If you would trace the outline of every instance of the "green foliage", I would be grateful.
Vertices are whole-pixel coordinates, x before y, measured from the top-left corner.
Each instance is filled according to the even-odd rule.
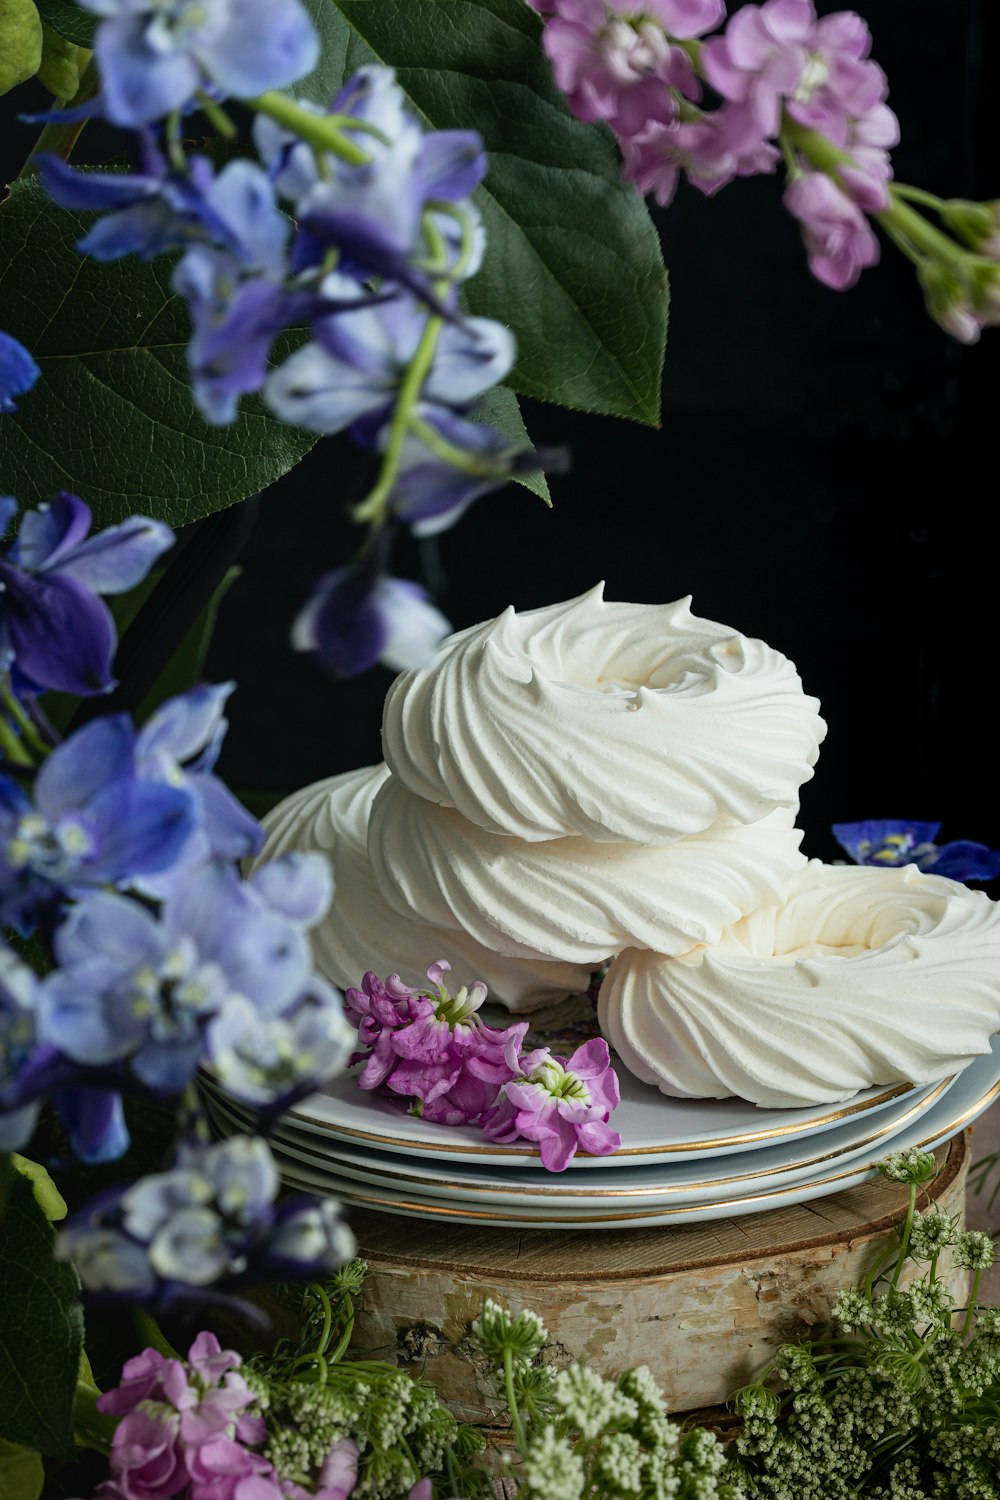
[[[41,62],[42,54],[42,25],[34,0],[0,0],[0,95],[35,75]]]
[[[42,57],[38,73],[39,80],[57,99],[68,100],[76,94],[80,84],[80,48],[46,23],[43,27]]]
[[[316,437],[268,417],[259,399],[246,399],[238,422],[222,429],[206,425],[193,406],[185,359],[189,328],[185,305],[170,290],[171,262],[164,257],[146,266],[131,258],[110,264],[93,263],[74,248],[89,218],[52,206],[35,180],[16,183],[9,200],[0,207],[0,287],[5,327],[28,347],[41,368],[41,381],[0,428],[0,459],[5,491],[32,505],[65,488],[79,494],[92,506],[98,528],[135,513],[150,514],[176,527],[215,512],[267,487],[296,464],[315,443]]]
[[[301,95],[327,104],[345,76],[362,64],[380,61],[393,66],[418,115],[433,128],[476,128],[482,135],[491,160],[486,182],[477,195],[489,240],[485,264],[466,288],[471,311],[509,323],[518,338],[519,359],[510,384],[520,393],[580,410],[614,414],[656,425],[667,315],[667,283],[656,234],[641,198],[621,180],[617,152],[608,133],[576,121],[569,113],[540,48],[538,18],[519,0],[378,0],[308,0],[324,45],[318,70],[298,88]]]
[[[529,439],[516,396],[507,386],[497,386],[486,393],[479,403],[475,415],[477,420],[491,425],[512,441],[527,443]],[[516,481],[544,501],[547,505],[551,505],[549,487],[544,473],[539,470],[517,476]]]
[[[35,1451],[0,1440],[0,1500],[38,1500],[44,1485],[44,1471],[40,1455]]]
[[[71,43],[90,48],[99,18],[93,13],[84,10],[70,0],[35,0],[43,22]]]
[[[83,1338],[83,1320],[77,1275],[70,1265],[53,1258],[54,1230],[36,1199],[30,1179],[14,1171],[8,1181],[0,1234],[0,1437],[48,1455],[63,1456],[72,1452],[72,1416]]]

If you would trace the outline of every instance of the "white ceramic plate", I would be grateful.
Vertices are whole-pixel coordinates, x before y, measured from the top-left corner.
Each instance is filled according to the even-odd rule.
[[[1000,1038],[994,1036],[992,1053],[973,1062],[922,1117],[869,1147],[849,1165],[838,1164],[833,1172],[825,1161],[817,1172],[795,1184],[743,1193],[733,1197],[710,1196],[696,1203],[621,1208],[604,1203],[590,1207],[564,1203],[547,1191],[538,1206],[464,1203],[410,1190],[404,1183],[399,1191],[372,1187],[332,1169],[324,1169],[282,1156],[283,1145],[276,1143],[283,1179],[288,1185],[329,1194],[351,1204],[407,1216],[457,1222],[529,1228],[632,1228],[696,1222],[736,1216],[804,1202],[857,1186],[875,1177],[878,1161],[891,1151],[934,1148],[970,1123],[1000,1095]]]
[[[764,1148],[830,1130],[859,1115],[873,1113],[918,1092],[918,1087],[904,1082],[870,1089],[844,1102],[793,1109],[764,1109],[742,1100],[686,1100],[669,1098],[618,1066],[622,1100],[612,1119],[622,1138],[622,1147],[610,1157],[575,1156],[567,1170],[596,1170],[653,1163],[667,1157],[675,1161]],[[409,1115],[402,1103],[360,1090],[353,1072],[341,1075],[324,1090],[296,1104],[286,1118],[296,1128],[321,1137],[444,1162],[533,1166],[542,1171],[538,1147],[529,1142],[498,1147],[473,1126],[444,1126]],[[206,1090],[226,1101],[225,1096],[209,1075],[201,1075]]]
[[[368,1146],[321,1140],[282,1121],[271,1139],[281,1158],[393,1193],[415,1192],[435,1199],[475,1204],[521,1205],[534,1213],[543,1197],[570,1208],[649,1207],[732,1198],[767,1188],[789,1185],[836,1164],[843,1164],[880,1143],[885,1143],[932,1108],[954,1083],[954,1076],[881,1109],[873,1119],[862,1114],[819,1136],[755,1151],[726,1154],[717,1161],[707,1158],[678,1162],[667,1156],[650,1165],[586,1174],[545,1174],[543,1182],[537,1170],[513,1165],[444,1162],[382,1152]],[[250,1129],[253,1117],[246,1111],[214,1100],[211,1107],[218,1127],[225,1133]]]

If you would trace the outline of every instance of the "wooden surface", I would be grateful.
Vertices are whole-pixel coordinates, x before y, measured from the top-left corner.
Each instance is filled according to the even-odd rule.
[[[608,1376],[641,1362],[650,1366],[674,1413],[716,1405],[754,1375],[779,1345],[825,1323],[836,1291],[861,1279],[905,1210],[906,1190],[882,1179],[809,1203],[708,1223],[628,1230],[593,1231],[509,1230],[427,1222],[353,1209],[350,1222],[370,1271],[352,1348],[424,1371],[463,1420],[490,1424],[497,1404],[467,1336],[487,1294],[517,1310],[529,1307],[541,1316],[550,1331],[549,1357],[558,1364],[584,1357]],[[931,1196],[947,1212],[964,1217],[965,1182],[970,1158],[967,1133],[938,1151],[943,1168]],[[960,1299],[965,1296],[965,1275],[946,1264],[942,1273]]]

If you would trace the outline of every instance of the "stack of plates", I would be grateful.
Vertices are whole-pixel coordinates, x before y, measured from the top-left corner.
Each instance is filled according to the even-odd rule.
[[[287,1184],[332,1195],[348,1203],[415,1217],[532,1228],[636,1228],[730,1217],[810,1200],[859,1185],[875,1176],[878,1162],[892,1151],[938,1146],[971,1122],[1000,1094],[1000,1038],[996,1036],[991,1051],[951,1078],[918,1087],[905,1084],[870,1089],[845,1103],[794,1109],[761,1109],[740,1100],[672,1100],[619,1069],[623,1099],[611,1122],[622,1136],[622,1147],[610,1157],[576,1156],[562,1175],[546,1172],[532,1143],[498,1147],[473,1127],[445,1127],[414,1118],[399,1102],[360,1091],[352,1072],[293,1108],[272,1133],[272,1147]],[[252,1112],[227,1097],[211,1078],[202,1080],[209,1111],[220,1134],[251,1130]]]

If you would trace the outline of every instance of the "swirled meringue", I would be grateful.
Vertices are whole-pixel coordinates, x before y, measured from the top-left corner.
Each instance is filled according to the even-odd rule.
[[[670,844],[646,846],[569,837],[537,843],[484,831],[452,808],[441,807],[413,794],[393,775],[381,782],[369,820],[368,851],[376,884],[385,900],[396,910],[438,927],[463,930],[491,951],[524,957],[543,955],[595,966],[628,945],[674,954],[717,940],[723,928],[759,905],[780,902],[793,876],[807,863],[799,851],[802,833],[794,827],[794,810],[777,809],[747,828],[722,819],[707,831]]]
[[[656,843],[702,832],[722,817],[743,825],[757,822],[775,808],[797,808],[798,787],[811,776],[825,728],[815,699],[805,694],[792,662],[765,644],[691,613],[689,597],[664,606],[606,602],[602,584],[571,601],[519,614],[512,610],[445,640],[433,667],[400,675],[389,691],[383,714],[383,749],[392,773],[417,796],[451,808],[489,832],[536,842],[577,835],[600,842]]]
[[[340,987],[359,984],[364,972],[398,973],[407,984],[424,984],[429,964],[447,957],[459,982],[484,979],[492,997],[514,1012],[532,1010],[589,986],[590,967],[538,958],[503,957],[454,926],[443,930],[391,909],[378,893],[366,852],[366,833],[372,801],[390,773],[383,764],[330,777],[293,794],[264,819],[267,841],[254,867],[290,850],[319,850],[329,858],[334,880],[334,898],[329,912],[310,933],[317,968]]]
[[[948,878],[920,874],[914,866],[884,869],[827,866],[812,860],[794,882],[785,903],[755,911],[725,931],[716,945],[675,958],[631,947],[617,956],[600,990],[599,1017],[604,1033],[633,1074],[674,1096],[719,1098],[737,1095],[765,1106],[795,1106],[844,1099],[871,1085],[906,1080],[919,1083],[941,1078],[989,1050],[991,1034],[1000,1028],[1000,905]]]

